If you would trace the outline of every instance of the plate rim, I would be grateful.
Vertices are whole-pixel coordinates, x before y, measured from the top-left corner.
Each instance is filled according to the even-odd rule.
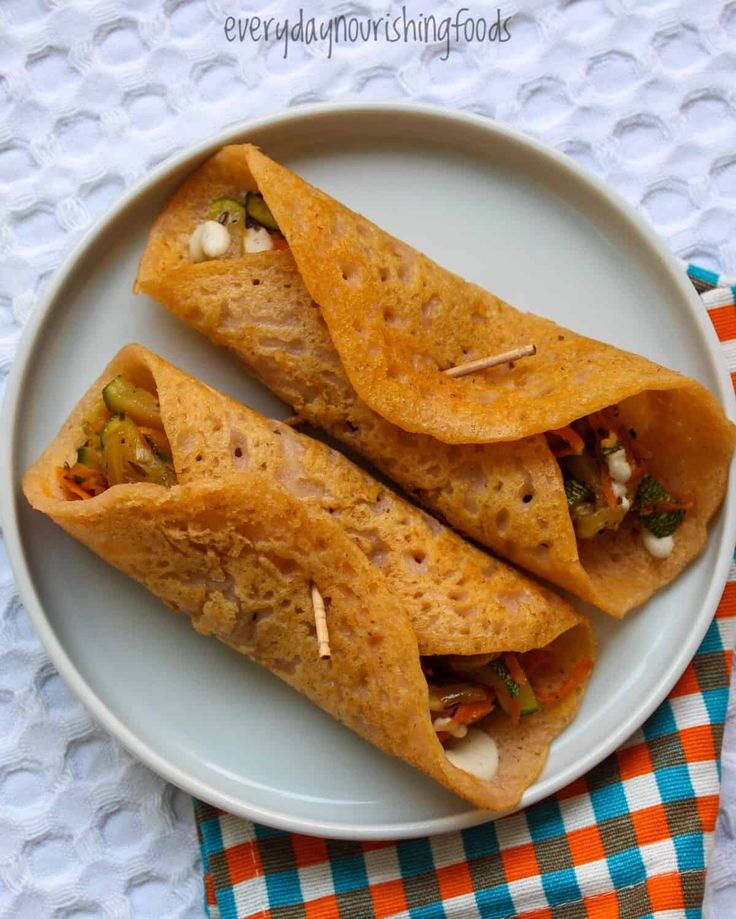
[[[631,205],[602,180],[564,154],[510,126],[480,114],[432,104],[409,102],[347,102],[313,104],[233,123],[214,136],[174,153],[133,184],[102,217],[92,224],[59,265],[22,330],[7,382],[0,426],[6,436],[0,439],[0,524],[18,592],[39,637],[55,668],[92,716],[134,756],[167,781],[229,813],[287,831],[334,838],[357,840],[406,839],[464,829],[504,816],[474,809],[444,817],[402,822],[355,825],[333,820],[296,817],[242,800],[189,773],[136,736],[85,681],[57,637],[39,599],[25,557],[18,524],[17,503],[23,497],[16,485],[14,462],[19,402],[39,335],[66,283],[71,280],[79,262],[119,215],[171,173],[200,160],[224,144],[234,142],[250,132],[331,115],[363,116],[377,111],[387,118],[413,116],[432,118],[477,129],[492,137],[501,135],[566,169],[576,181],[602,196],[618,215],[635,228],[659,257],[662,269],[682,292],[691,318],[701,332],[717,385],[716,394],[729,417],[736,418],[736,398],[716,333],[698,296],[666,244]],[[735,459],[731,466],[728,489],[717,523],[721,533],[710,584],[688,637],[660,677],[656,691],[618,724],[606,742],[573,764],[527,789],[515,811],[536,803],[590,770],[627,740],[664,700],[696,652],[712,620],[726,581],[736,538]]]

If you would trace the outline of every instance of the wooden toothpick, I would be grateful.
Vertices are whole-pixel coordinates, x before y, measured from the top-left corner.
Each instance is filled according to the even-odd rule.
[[[316,585],[311,584],[311,597],[313,606],[315,623],[316,627],[318,644],[319,656],[321,660],[331,659],[331,653],[324,600]]]
[[[462,377],[476,372],[508,362],[512,362],[524,357],[535,355],[537,350],[535,344],[528,344],[503,353],[479,359],[454,366],[443,371],[445,375],[454,378]]]

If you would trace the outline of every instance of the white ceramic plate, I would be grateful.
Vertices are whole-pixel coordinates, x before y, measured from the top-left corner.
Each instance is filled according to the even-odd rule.
[[[250,141],[443,264],[519,306],[549,316],[577,330],[633,350],[699,378],[733,410],[734,399],[713,330],[680,267],[654,235],[609,190],[569,160],[496,123],[470,115],[416,105],[373,105],[304,108],[235,128],[163,165],[130,193],[85,238],[58,273],[26,328],[7,390],[0,461],[4,532],[23,601],[55,665],[86,706],[130,751],[170,781],[231,812],[281,828],[343,838],[401,838],[466,827],[489,819],[417,772],[377,751],[258,667],[215,641],[195,635],[185,618],[174,616],[148,593],[92,555],[24,502],[19,485],[22,472],[48,443],[82,392],[122,344],[137,340],[212,385],[261,410],[284,415],[286,408],[239,370],[234,360],[144,297],[133,297],[131,286],[150,225],[165,199],[188,172],[223,143]],[[673,685],[705,634],[725,580],[736,528],[736,505],[729,503],[713,529],[707,551],[676,583],[622,623],[594,612],[601,656],[578,718],[554,743],[543,774],[521,802],[530,805],[584,773],[622,742],[642,723]]]

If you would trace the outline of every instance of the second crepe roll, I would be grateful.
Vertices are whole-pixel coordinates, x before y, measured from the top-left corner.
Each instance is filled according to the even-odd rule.
[[[691,380],[677,389],[677,411],[668,392],[652,389],[587,416],[564,416],[571,426],[509,443],[450,445],[425,434],[410,433],[371,409],[353,388],[318,306],[311,297],[285,239],[278,231],[256,224],[239,201],[250,201],[258,186],[250,168],[253,163],[270,178],[285,175],[249,146],[226,147],[192,174],[167,205],[152,231],[136,285],[214,340],[233,349],[256,375],[303,416],[363,455],[415,497],[454,526],[505,557],[619,617],[645,600],[662,586],[672,581],[706,544],[708,523],[724,497],[734,430],[711,395]],[[192,242],[208,215],[230,221],[229,249],[214,256],[192,251]],[[302,194],[300,218],[305,225],[331,207],[336,220],[347,219],[337,203],[292,177]],[[685,378],[629,355],[651,369],[652,378],[677,386]],[[370,224],[365,246],[391,238]],[[622,354],[609,346],[597,343],[602,354]],[[319,249],[314,260],[332,257]],[[314,195],[314,211],[304,195]],[[238,229],[239,207],[244,225]]]

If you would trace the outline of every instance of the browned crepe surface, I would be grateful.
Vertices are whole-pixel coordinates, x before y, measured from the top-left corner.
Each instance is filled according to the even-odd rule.
[[[136,289],[145,291],[213,340],[234,350],[263,382],[310,421],[366,457],[429,508],[441,514],[451,524],[508,559],[619,617],[671,581],[703,549],[707,536],[707,523],[723,500],[734,433],[715,400],[700,387],[632,397],[624,403],[633,423],[645,430],[641,441],[656,457],[652,467],[672,489],[697,496],[697,502],[677,536],[675,553],[665,561],[652,558],[641,545],[639,525],[631,519],[620,532],[577,543],[570,518],[559,468],[543,436],[537,435],[513,443],[449,445],[425,435],[408,433],[372,411],[351,386],[318,308],[307,292],[291,252],[274,251],[192,265],[187,256],[188,236],[206,213],[211,199],[221,194],[256,188],[247,163],[252,147],[226,147],[196,171],[176,193],[154,225],[140,268]]]
[[[412,621],[422,654],[475,653],[513,649],[522,650],[542,646],[579,621],[579,616],[568,602],[476,547],[394,493],[336,451],[217,392],[140,346],[131,345],[121,351],[97,383],[97,399],[104,384],[120,373],[137,384],[157,392],[179,483],[211,481],[239,472],[263,471],[301,502],[312,504],[330,514],[388,581]],[[57,463],[72,459],[79,435],[79,421],[72,426]]]
[[[175,610],[188,614],[199,631],[211,634],[262,664],[381,749],[411,763],[478,806],[498,811],[512,807],[543,766],[549,743],[574,715],[585,688],[527,718],[511,733],[498,717],[487,728],[499,745],[501,768],[493,782],[484,782],[450,765],[431,727],[426,684],[419,663],[419,649],[410,618],[385,575],[363,553],[342,525],[317,504],[288,492],[270,472],[247,467],[234,474],[231,459],[217,461],[221,446],[206,440],[197,444],[191,432],[198,422],[218,418],[231,452],[244,454],[248,437],[236,412],[231,418],[211,396],[230,402],[144,350],[132,346],[120,353],[86,394],[45,453],[26,474],[23,485],[28,500],[101,557],[140,582]],[[152,391],[157,385],[165,428],[172,443],[180,484],[169,489],[153,484],[119,485],[87,501],[65,500],[55,471],[83,440],[82,417],[99,398],[101,386],[119,372]],[[590,625],[574,612],[552,627],[564,676],[582,658],[593,658],[595,653]],[[310,584],[315,583],[327,601],[332,657],[329,662],[319,660],[310,596]]]
[[[712,396],[698,383],[640,357],[567,330],[546,319],[520,311],[444,269],[251,147],[247,151],[247,163],[288,242],[306,287],[320,309],[349,380],[360,397],[378,414],[408,431],[427,434],[450,444],[507,441],[561,427],[580,417],[648,390],[686,390],[697,395],[705,410],[717,415]],[[474,359],[497,354],[527,343],[537,345],[537,355],[459,379],[448,378],[440,371]]]

